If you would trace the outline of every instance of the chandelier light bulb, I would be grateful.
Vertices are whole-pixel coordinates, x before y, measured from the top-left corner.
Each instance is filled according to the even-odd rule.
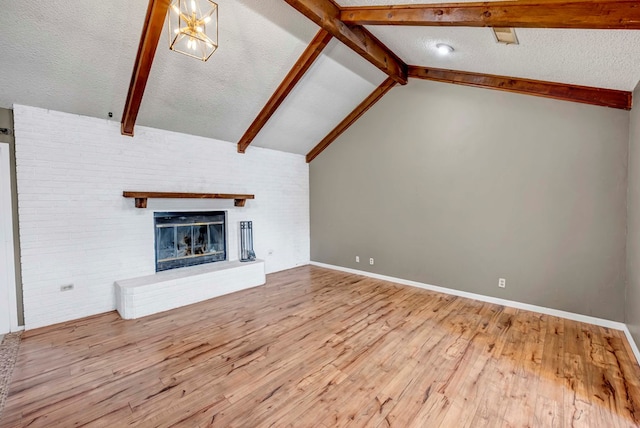
[[[170,49],[203,61],[208,60],[218,46],[218,4],[211,0],[171,0],[171,5],[168,12],[169,28],[170,39],[169,44]]]

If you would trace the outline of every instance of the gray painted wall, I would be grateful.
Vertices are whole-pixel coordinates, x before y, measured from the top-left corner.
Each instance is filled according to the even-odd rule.
[[[311,260],[457,289],[619,321],[624,319],[627,148],[629,136],[629,113],[624,111],[440,83],[412,80],[408,86],[394,88],[310,165],[311,216]],[[499,276],[507,279],[507,289],[497,288]],[[371,256],[376,260],[373,267],[367,263]]]
[[[0,142],[9,144],[10,154],[10,166],[12,197],[13,219],[14,251],[16,257],[15,261],[16,283],[16,293],[18,304],[18,321],[19,325],[24,325],[21,279],[20,252],[18,220],[17,187],[15,153],[15,142],[13,134],[9,135],[0,134]],[[13,130],[13,111],[9,109],[0,108],[0,128],[8,128]]]
[[[634,106],[630,115],[629,154],[629,169],[628,204],[627,259],[627,282],[625,316],[625,321],[636,343],[640,345],[640,106]],[[634,100],[640,99],[640,84],[633,95]]]

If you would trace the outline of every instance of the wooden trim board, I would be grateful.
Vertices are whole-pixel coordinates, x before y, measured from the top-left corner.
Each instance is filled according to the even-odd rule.
[[[247,199],[254,199],[256,195],[250,194],[233,194],[211,193],[195,193],[173,192],[154,192],[132,191],[123,191],[123,197],[128,198],[135,198],[135,204],[136,208],[147,208],[147,198],[170,199],[234,199],[234,203],[236,207],[244,207],[245,203]]]
[[[629,110],[632,106],[632,92],[600,88],[526,79],[461,71],[417,66],[409,66],[409,77],[427,80],[498,90],[580,103]]]
[[[142,31],[137,54],[133,69],[129,88],[121,121],[121,131],[122,135],[133,136],[135,124],[153,62],[157,47],[169,6],[170,0],[149,0],[149,3]]]
[[[322,28],[326,30],[336,38],[397,82],[401,84],[407,84],[407,65],[393,52],[362,26],[356,25],[348,26],[340,20],[341,8],[331,0],[284,0],[290,5]]]
[[[327,31],[321,28],[286,76],[242,137],[238,143],[237,152],[244,153],[247,148],[260,131],[315,61],[333,37]]]
[[[309,163],[321,153],[334,141],[355,122],[370,108],[390,90],[395,86],[396,83],[390,76],[362,102],[320,142],[306,155],[306,162]]]
[[[522,0],[516,1],[453,3],[406,5],[347,7],[341,9],[340,20],[349,25],[388,25],[433,26],[500,27],[532,28],[601,29],[640,29],[640,7],[636,0],[587,0],[575,1]]]

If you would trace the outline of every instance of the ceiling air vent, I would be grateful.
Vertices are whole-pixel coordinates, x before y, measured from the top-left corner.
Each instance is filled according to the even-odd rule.
[[[493,27],[492,29],[495,38],[498,43],[509,44],[519,44],[514,28]]]

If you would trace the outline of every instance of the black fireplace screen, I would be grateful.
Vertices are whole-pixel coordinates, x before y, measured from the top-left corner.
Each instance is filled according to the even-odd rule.
[[[226,260],[226,217],[224,212],[163,212],[154,214],[155,226],[156,272],[176,268]]]

